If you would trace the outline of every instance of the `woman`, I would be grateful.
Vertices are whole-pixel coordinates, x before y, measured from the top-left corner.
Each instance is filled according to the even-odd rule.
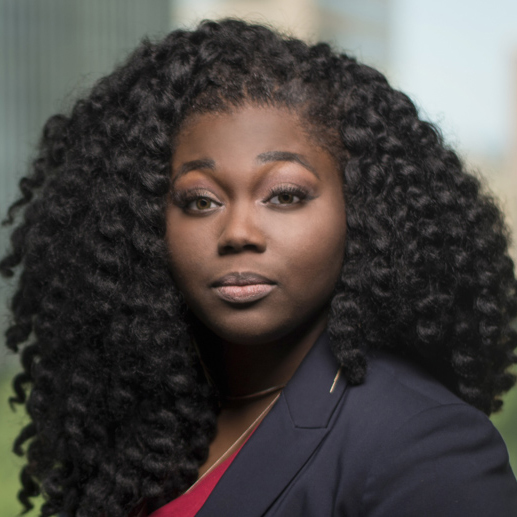
[[[5,277],[21,271],[12,304],[14,322],[7,334],[7,346],[21,353],[23,371],[14,379],[15,402],[26,405],[32,421],[17,437],[15,452],[28,442],[20,499],[26,507],[41,490],[46,498],[40,515],[110,516],[145,515],[267,516],[517,515],[517,484],[509,466],[505,446],[486,416],[501,407],[500,396],[516,382],[508,369],[515,361],[516,334],[508,324],[517,312],[516,286],[502,214],[431,125],[420,120],[410,99],[391,88],[381,74],[321,44],[312,47],[240,21],[203,22],[195,31],[175,31],[156,45],[145,41],[123,66],[97,84],[88,97],[77,102],[70,116],[59,115],[48,120],[32,173],[21,181],[23,196],[10,210],[11,219],[23,207],[24,217],[12,234],[12,251],[0,264]]]

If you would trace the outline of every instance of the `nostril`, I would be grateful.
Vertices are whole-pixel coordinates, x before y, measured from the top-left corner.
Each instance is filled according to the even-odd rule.
[[[265,234],[261,227],[257,224],[257,220],[253,218],[249,212],[245,214],[241,211],[240,215],[236,212],[228,213],[228,217],[220,235],[218,245],[220,254],[238,253],[243,251],[258,252],[263,252],[266,247],[266,239]]]
[[[219,246],[219,253],[223,255],[226,254],[238,253],[248,251],[260,253],[265,251],[265,245],[261,245],[257,243],[240,243],[232,242],[234,243],[229,243]]]

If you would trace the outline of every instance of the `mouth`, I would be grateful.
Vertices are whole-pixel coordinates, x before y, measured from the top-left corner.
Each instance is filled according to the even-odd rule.
[[[216,280],[211,286],[219,297],[225,301],[233,303],[250,303],[261,299],[267,296],[270,292],[274,290],[276,286],[275,282],[259,274],[248,272],[242,273],[230,273]]]

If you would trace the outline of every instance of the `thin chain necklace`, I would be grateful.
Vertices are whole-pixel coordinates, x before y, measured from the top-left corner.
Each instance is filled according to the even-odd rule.
[[[275,386],[259,391],[245,395],[237,396],[230,396],[228,395],[224,397],[224,400],[231,401],[251,400],[262,397],[268,395],[285,388],[286,384],[284,384]]]
[[[250,425],[230,446],[216,461],[210,468],[205,471],[203,475],[198,478],[198,479],[185,493],[189,492],[204,478],[224,461],[244,440],[249,434],[259,423],[263,419],[273,406],[280,396],[279,392],[272,401],[268,405]]]

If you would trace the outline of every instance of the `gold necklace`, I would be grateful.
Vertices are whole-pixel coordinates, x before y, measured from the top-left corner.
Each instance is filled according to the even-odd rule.
[[[284,385],[279,385],[275,386],[259,391],[245,395],[237,396],[225,396],[223,400],[232,401],[250,400],[262,397],[268,395],[285,388],[286,384],[282,384]]]
[[[226,459],[228,458],[230,454],[247,437],[251,430],[255,428],[258,424],[266,415],[278,399],[281,396],[279,392],[275,397],[250,425],[211,466],[211,467],[204,472],[197,480],[185,493],[187,493],[193,489],[196,485]]]

